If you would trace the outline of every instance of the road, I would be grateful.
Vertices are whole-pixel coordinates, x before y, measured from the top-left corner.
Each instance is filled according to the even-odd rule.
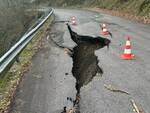
[[[79,104],[81,113],[133,113],[133,108],[130,100],[134,99],[136,103],[140,105],[146,113],[150,113],[150,59],[149,61],[150,53],[150,26],[137,23],[117,17],[112,16],[89,11],[74,10],[60,9],[54,9],[55,18],[55,23],[52,28],[48,36],[44,38],[43,42],[45,46],[35,56],[32,61],[32,67],[30,71],[26,73],[22,82],[18,90],[14,104],[12,108],[12,113],[60,113],[64,106],[70,106],[73,104],[67,100],[67,97],[75,98],[77,92],[75,86],[76,80],[72,73],[73,61],[72,57],[66,54],[63,48],[58,47],[54,42],[55,42],[69,48],[73,49],[77,44],[71,40],[68,30],[66,26],[62,21],[70,19],[71,16],[77,16],[77,25],[71,27],[74,31],[81,35],[98,36],[100,31],[99,24],[105,22],[108,24],[108,29],[113,33],[113,38],[109,38],[111,42],[109,50],[105,47],[94,51],[99,61],[98,66],[103,69],[104,73],[100,77],[97,73],[95,77],[94,77],[88,82],[80,89],[80,102]],[[127,35],[131,37],[132,51],[135,56],[135,60],[126,61],[119,58],[123,51],[123,47],[125,43]],[[129,93],[131,94],[129,95],[117,92],[113,92],[105,88],[103,84],[114,86]],[[87,68],[85,65],[85,70]],[[85,77],[84,79],[89,79]]]

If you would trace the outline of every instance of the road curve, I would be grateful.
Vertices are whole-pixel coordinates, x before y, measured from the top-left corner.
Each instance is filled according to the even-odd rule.
[[[104,22],[108,24],[109,31],[113,34],[113,38],[111,40],[111,44],[109,50],[107,48],[103,48],[95,51],[95,55],[99,58],[99,66],[103,69],[104,73],[101,77],[95,76],[91,82],[81,88],[80,97],[81,95],[80,106],[80,112],[83,113],[133,113],[133,108],[130,102],[131,99],[134,99],[143,109],[146,113],[150,113],[150,58],[150,26],[137,23],[126,20],[121,18],[99,13],[94,12],[77,10],[61,9],[55,9],[54,11],[56,22],[53,26],[51,31],[49,35],[43,39],[44,47],[37,54],[33,59],[32,64],[33,64],[31,70],[27,73],[25,75],[24,79],[19,88],[12,109],[12,113],[60,113],[64,106],[72,105],[67,101],[67,97],[75,98],[76,92],[75,86],[76,80],[73,76],[71,71],[73,65],[72,58],[64,52],[64,48],[57,47],[53,41],[64,46],[72,49],[76,45],[71,39],[67,28],[65,24],[60,21],[65,21],[69,20],[71,16],[77,16],[77,25],[72,27],[73,30],[79,34],[86,35],[95,36],[99,36],[100,29],[99,24]],[[135,56],[135,60],[125,61],[120,59],[120,56],[123,52],[123,47],[125,43],[127,35],[131,37],[132,47],[132,51]],[[108,85],[112,85],[122,90],[126,91],[131,94],[129,95],[117,92],[113,92],[105,88],[104,84]]]

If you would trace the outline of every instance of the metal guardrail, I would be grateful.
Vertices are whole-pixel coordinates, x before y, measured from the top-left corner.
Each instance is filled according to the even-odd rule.
[[[26,45],[30,42],[37,31],[46,21],[53,13],[53,9],[51,9],[51,10],[48,14],[43,17],[40,18],[37,22],[38,24],[32,29],[27,33],[26,32],[24,36],[23,34],[23,37],[13,46],[0,58],[0,75],[5,69],[18,54],[23,50]]]

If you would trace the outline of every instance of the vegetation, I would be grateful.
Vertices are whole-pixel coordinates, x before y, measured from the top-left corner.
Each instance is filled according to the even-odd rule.
[[[11,102],[12,97],[13,97],[17,87],[18,86],[21,79],[26,71],[28,71],[31,65],[31,63],[30,61],[36,52],[41,48],[42,48],[42,41],[43,37],[45,37],[49,28],[51,23],[52,23],[53,19],[54,18],[49,18],[42,28],[39,31],[34,37],[33,39],[23,51],[20,55],[20,63],[15,62],[15,63],[8,72],[3,78],[0,78],[0,113],[3,113],[8,111],[9,106]]]
[[[46,3],[52,6],[73,6],[77,7],[75,6],[86,7],[96,7],[104,9],[115,10],[121,11],[132,14],[141,16],[145,16],[149,18],[150,18],[150,0],[43,0],[40,2]]]
[[[98,2],[97,4],[96,2],[92,4],[94,5],[101,8],[108,9],[113,10],[111,9],[116,10],[120,10],[128,13],[144,16],[149,16],[150,18],[150,1],[148,0],[106,0],[102,2],[102,0],[98,0]]]
[[[37,16],[37,12],[32,12],[32,13],[27,12],[28,9],[30,9],[34,8],[35,4],[34,6],[31,2],[30,4],[30,0],[0,0],[0,57],[3,54],[11,47],[16,43],[29,27],[30,25],[34,20]]]
[[[36,10],[39,6],[39,2],[34,2],[34,0],[0,0],[0,17],[1,15],[0,22],[0,57],[17,42],[20,38],[33,24],[42,14],[43,13]],[[0,113],[6,112],[9,111],[9,107],[11,103],[12,98],[21,79],[26,71],[28,71],[31,64],[30,60],[34,55],[41,47],[42,45],[41,41],[42,39],[46,34],[48,28],[49,28],[52,21],[52,18],[50,18],[39,31],[34,37],[35,37],[31,43],[26,47],[20,55],[19,57],[20,61],[20,63],[16,63],[16,61],[14,64],[10,69],[4,76],[0,76]]]

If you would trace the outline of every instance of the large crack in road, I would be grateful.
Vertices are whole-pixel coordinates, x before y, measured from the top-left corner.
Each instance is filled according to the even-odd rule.
[[[73,75],[76,79],[76,83],[75,87],[77,91],[76,98],[74,99],[71,97],[67,97],[67,100],[72,102],[73,106],[73,108],[67,108],[67,106],[64,106],[64,111],[61,113],[68,113],[67,111],[71,110],[70,111],[69,113],[81,113],[80,112],[79,104],[80,100],[80,91],[81,87],[88,84],[96,75],[101,75],[102,77],[103,72],[102,68],[98,66],[99,61],[97,56],[95,54],[95,50],[97,50],[106,46],[108,46],[109,48],[110,41],[109,39],[100,37],[82,36],[77,34],[76,32],[72,31],[72,30],[69,24],[67,24],[68,29],[71,36],[71,39],[77,44],[72,50],[63,46],[59,44],[51,38],[51,40],[54,44],[60,48],[64,49],[65,48],[65,50],[67,49],[67,51],[72,58],[73,62],[72,73]],[[56,33],[51,33],[51,36],[54,37],[53,35]],[[73,54],[70,54],[71,53]],[[71,111],[72,109],[72,112]]]
[[[76,85],[77,92],[80,93],[80,88],[84,85],[88,84],[97,73],[103,74],[101,73],[103,73],[102,69],[98,66],[98,62],[99,62],[97,57],[94,53],[97,47],[97,45],[94,45],[87,42],[86,42],[78,44],[75,48],[74,46],[73,52],[74,50],[73,59],[73,66],[72,71],[73,75],[76,79],[77,82]]]
[[[138,103],[140,103],[143,108],[146,112],[150,111],[149,108],[150,103],[149,98],[150,89],[149,80],[149,56],[148,52],[149,44],[148,42],[149,26],[139,24],[115,17],[111,16],[102,14],[103,17],[100,17],[98,22],[96,22],[90,19],[97,13],[74,10],[55,9],[55,13],[56,19],[61,20],[65,20],[71,16],[77,16],[79,25],[70,27],[75,31],[79,31],[77,33],[72,32],[71,38],[66,30],[66,26],[64,26],[64,21],[55,24],[51,29],[52,34],[47,37],[47,40],[44,38],[43,42],[44,46],[32,60],[32,66],[29,72],[24,75],[26,75],[17,93],[13,108],[14,112],[29,113],[61,113],[64,106],[66,106],[68,111],[69,108],[77,107],[76,113],[100,113],[98,112],[112,113],[121,112],[132,113],[133,111],[129,101],[131,97]],[[115,38],[108,54],[103,48],[106,43],[103,38],[97,37],[81,36],[77,34],[78,33],[93,35],[99,35],[99,21],[101,22],[104,20],[109,24],[109,30],[111,30]],[[131,61],[122,61],[119,57],[122,52],[122,49],[120,49],[120,43],[122,44],[125,39],[126,35],[131,35],[133,38],[133,51],[136,56],[137,60]],[[104,85],[111,86],[116,86],[116,88],[124,89],[126,91],[130,92],[131,96],[128,96],[117,93],[111,92]],[[102,78],[98,78],[96,75],[101,72],[102,75],[102,69],[98,65],[99,62],[98,59],[100,60],[100,65],[102,65],[104,69],[104,73]],[[70,53],[71,57],[65,54],[67,50]],[[52,39],[56,42],[55,44],[50,40]],[[57,45],[60,46],[58,49]]]
[[[70,111],[69,113],[81,113],[80,112],[79,104],[80,100],[80,91],[81,87],[88,84],[96,75],[101,75],[102,77],[103,72],[102,68],[98,66],[99,61],[97,56],[95,54],[95,50],[97,50],[106,46],[108,46],[109,48],[110,40],[106,38],[99,37],[83,36],[79,35],[73,31],[72,30],[69,24],[67,24],[68,29],[72,40],[77,44],[73,49],[74,50],[70,50],[70,48],[67,48],[67,51],[69,54],[72,58],[73,62],[72,73],[73,75],[76,79],[76,83],[75,87],[77,91],[76,98],[74,99],[70,97],[67,97],[67,100],[71,101],[73,105],[73,108],[67,108],[67,106],[64,106],[64,111],[61,113],[68,113],[67,111],[71,110]],[[52,39],[51,40],[54,44],[60,48],[64,49],[65,47],[59,44]],[[55,33],[51,33],[52,36]],[[70,55],[70,53],[71,53],[73,54]],[[71,111],[72,109],[72,112]]]
[[[76,86],[77,94],[75,102],[78,102],[73,104],[79,107],[76,109],[76,113],[80,113],[79,110],[80,91],[80,90],[83,85],[87,85],[93,78],[95,76],[98,74],[103,74],[103,73],[102,69],[98,66],[98,62],[99,62],[97,57],[94,53],[97,47],[98,46],[93,44],[86,42],[78,44],[75,48],[74,46],[73,53],[74,51],[73,56],[73,66],[72,71],[73,75],[76,79]],[[77,104],[79,105],[76,105]]]
[[[73,65],[72,72],[73,75],[76,79],[76,86],[75,86],[77,91],[76,98],[73,102],[72,100],[72,98],[66,98],[72,101],[73,103],[73,107],[69,113],[80,113],[79,103],[80,101],[80,90],[83,85],[87,85],[91,80],[92,82],[93,77],[97,75],[98,74],[102,75],[103,73],[103,72],[102,68],[98,66],[99,61],[96,55],[95,54],[95,50],[102,48],[106,46],[109,46],[110,40],[105,38],[100,37],[96,37],[84,36],[79,35],[73,31],[72,30],[69,24],[67,24],[69,32],[70,32],[71,38],[71,39],[78,45],[74,47],[72,52],[73,52],[71,56],[72,56],[73,61]],[[65,105],[63,113],[65,113],[69,110],[65,110],[67,109]],[[59,47],[63,47],[61,46],[59,46]],[[58,47],[58,43],[57,45]]]

